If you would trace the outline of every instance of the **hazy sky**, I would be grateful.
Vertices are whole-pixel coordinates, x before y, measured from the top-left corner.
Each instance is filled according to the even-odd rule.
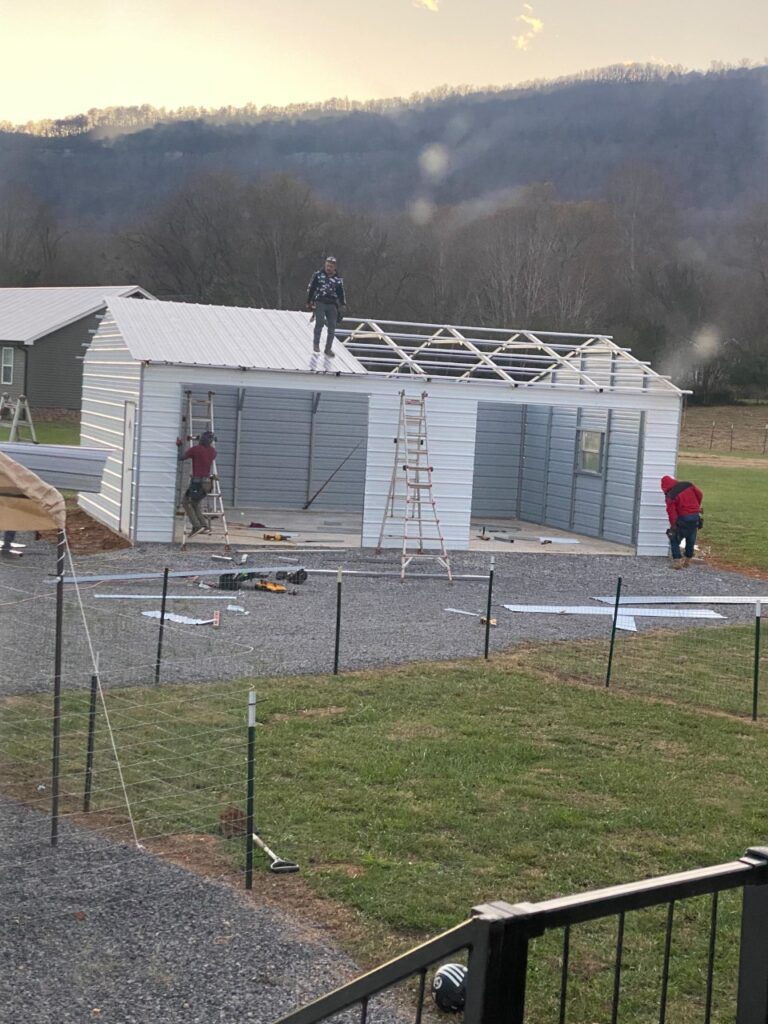
[[[29,0],[0,0],[0,119],[15,122],[80,113],[91,107],[150,103],[158,106],[276,104],[341,96],[362,99],[407,94],[441,84],[481,86],[555,77],[616,62],[649,61],[705,68],[713,61],[765,60],[768,52],[768,2],[761,0],[530,0],[336,0],[325,4],[317,0]]]

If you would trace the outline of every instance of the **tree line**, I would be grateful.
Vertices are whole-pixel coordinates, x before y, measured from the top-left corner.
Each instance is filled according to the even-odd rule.
[[[438,206],[428,200],[416,201],[404,214],[363,213],[329,201],[295,178],[281,174],[255,183],[228,173],[199,175],[131,225],[117,230],[61,223],[49,205],[24,186],[6,185],[0,192],[0,287],[138,283],[158,297],[188,302],[286,309],[302,309],[308,280],[329,250],[338,258],[348,294],[350,315],[386,319],[608,334],[705,400],[732,396],[768,397],[768,202],[757,202],[727,216],[692,225],[678,206],[667,178],[654,166],[635,163],[616,170],[599,199],[565,200],[549,184],[538,184],[479,203]]]

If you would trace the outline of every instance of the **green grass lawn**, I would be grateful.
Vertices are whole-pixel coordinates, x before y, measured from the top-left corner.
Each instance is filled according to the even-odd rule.
[[[73,445],[80,445],[80,429],[78,424],[66,422],[41,422],[35,424],[35,432],[39,443]],[[7,440],[10,430],[10,423],[3,421],[0,425],[0,440]]]
[[[768,468],[737,468],[703,465],[683,462],[678,467],[677,478],[692,480],[704,491],[705,528],[700,535],[700,544],[712,547],[713,553],[724,562],[740,568],[768,571],[768,538],[765,533],[768,522]]]
[[[536,646],[491,661],[423,665],[335,677],[258,680],[257,818],[260,829],[282,855],[299,860],[305,885],[359,914],[369,930],[369,942],[356,951],[376,962],[392,949],[461,921],[473,905],[490,899],[535,900],[736,858],[750,845],[765,842],[768,814],[768,727],[707,710],[715,690],[694,701],[694,687],[713,674],[715,650],[691,634],[684,643],[679,636],[653,636],[644,657],[632,657],[632,685],[580,685],[587,646]],[[113,691],[108,696],[110,715],[140,836],[215,831],[221,807],[244,804],[244,721],[249,683]],[[32,695],[4,701],[0,718],[0,774],[5,792],[35,802],[35,784],[49,775],[50,697]],[[615,921],[576,930],[573,940],[573,1021],[602,1019],[610,988]],[[624,1019],[651,1020],[648,977],[659,978],[662,914],[649,911],[628,917]],[[679,908],[675,937],[688,956],[673,972],[670,1020],[700,1020],[702,989],[700,951],[706,947],[707,899]],[[81,792],[88,695],[67,692],[62,706],[64,793]],[[715,1020],[729,1020],[728,1002],[737,940],[737,896],[722,899]],[[113,820],[124,817],[120,789],[100,711],[93,806]],[[557,938],[542,940],[532,963],[532,997],[545,1020],[557,989]],[[692,686],[679,705],[656,678],[658,663],[681,665]],[[242,840],[220,840],[235,864],[243,866]],[[65,809],[76,809],[75,795],[64,797]],[[728,640],[742,647],[736,631]]]

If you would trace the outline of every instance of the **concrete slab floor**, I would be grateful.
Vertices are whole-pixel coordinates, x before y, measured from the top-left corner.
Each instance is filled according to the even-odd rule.
[[[226,513],[231,546],[239,550],[254,549],[347,550],[361,548],[362,513],[337,513],[332,511],[264,509],[250,509],[228,509]],[[601,554],[630,556],[634,554],[633,547],[514,519],[473,517],[471,523],[469,551],[493,552],[590,555]],[[189,546],[207,546],[225,543],[220,522],[213,520],[211,534],[198,535],[186,541]],[[181,543],[184,518],[177,515],[175,541]],[[281,534],[288,538],[281,541],[267,540],[264,534]],[[251,523],[263,524],[252,528]]]

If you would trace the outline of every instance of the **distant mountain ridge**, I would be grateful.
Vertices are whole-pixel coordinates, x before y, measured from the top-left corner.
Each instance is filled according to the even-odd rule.
[[[577,199],[599,196],[612,173],[625,162],[653,163],[667,176],[683,209],[718,210],[765,196],[768,160],[768,66],[705,72],[611,68],[574,80],[495,92],[440,92],[411,101],[293,107],[274,112],[250,108],[212,112],[191,120],[172,120],[141,129],[142,117],[152,122],[153,108],[122,108],[124,121],[134,120],[121,134],[119,119],[98,111],[57,122],[49,135],[33,135],[17,130],[0,132],[0,180],[24,183],[66,219],[116,226],[134,220],[197,174],[225,171],[249,181],[284,172],[307,182],[317,194],[347,206],[391,212],[406,210],[416,201],[451,206],[510,191],[535,182],[550,182],[562,198]]]

